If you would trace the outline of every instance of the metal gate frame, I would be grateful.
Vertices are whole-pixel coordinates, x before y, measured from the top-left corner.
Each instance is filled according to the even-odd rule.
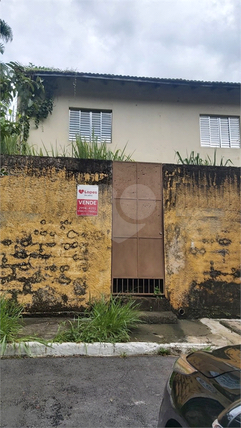
[[[113,189],[112,232],[112,294],[159,295],[164,295],[164,254],[163,231],[162,178],[162,165],[153,163],[121,162],[113,162]]]

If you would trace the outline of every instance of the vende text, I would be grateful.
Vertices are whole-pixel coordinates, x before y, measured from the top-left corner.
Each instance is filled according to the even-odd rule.
[[[97,201],[95,199],[94,201],[88,200],[79,200],[79,205],[97,205]]]

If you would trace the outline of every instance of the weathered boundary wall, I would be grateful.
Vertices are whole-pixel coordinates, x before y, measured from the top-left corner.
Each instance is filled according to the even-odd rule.
[[[165,292],[174,310],[185,316],[194,317],[206,316],[215,317],[233,317],[240,316],[240,169],[232,167],[208,167],[163,165],[164,203],[164,235],[165,257]]]
[[[99,297],[103,294],[109,295],[111,288],[111,262],[112,196],[112,163],[108,161],[81,160],[66,158],[54,158],[11,156],[1,156],[1,166],[8,174],[0,177],[1,189],[1,290],[24,304],[26,312],[33,313],[48,313],[73,311],[82,309],[90,298]],[[99,209],[97,217],[81,217],[76,215],[76,204],[77,184],[97,184],[99,188]]]
[[[1,189],[1,216],[0,220],[1,290],[24,304],[27,313],[49,313],[79,311],[84,307],[91,297],[100,297],[102,293],[109,296],[111,289],[112,170],[112,162],[58,158],[10,156],[1,156],[1,165],[8,174],[0,177]],[[235,317],[240,315],[240,168],[233,168],[163,165],[164,220],[165,270],[165,292],[174,310],[190,317],[208,316],[213,317]],[[76,184],[99,184],[99,212],[97,217],[80,217],[76,215]]]

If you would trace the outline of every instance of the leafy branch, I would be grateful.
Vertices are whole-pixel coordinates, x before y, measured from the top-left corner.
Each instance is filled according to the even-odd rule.
[[[28,140],[30,125],[30,121],[33,120],[37,128],[40,122],[48,117],[48,115],[52,113],[53,107],[53,92],[49,86],[47,86],[39,76],[29,75],[27,69],[15,62],[11,62],[7,64],[1,64],[0,88],[2,93],[1,112],[1,117],[3,128],[1,128],[1,138],[3,138],[7,135],[12,134],[17,134],[20,138],[20,142],[24,144]],[[9,105],[17,95],[18,97],[18,113],[16,122],[4,121]]]

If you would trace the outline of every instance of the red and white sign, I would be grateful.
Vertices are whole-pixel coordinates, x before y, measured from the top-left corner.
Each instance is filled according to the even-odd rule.
[[[77,188],[77,215],[84,216],[97,216],[98,214],[98,186],[96,185],[78,185]]]

